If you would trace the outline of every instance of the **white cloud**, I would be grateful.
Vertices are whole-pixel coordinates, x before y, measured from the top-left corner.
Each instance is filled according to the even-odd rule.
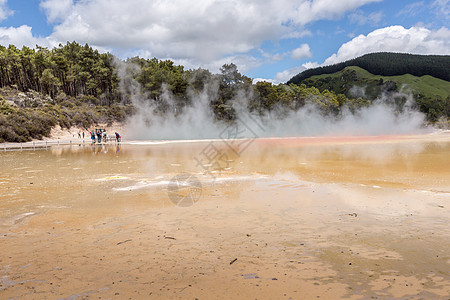
[[[40,7],[45,11],[47,18],[47,19],[50,23],[59,22],[63,21],[66,17],[68,17],[73,9],[73,0],[42,0],[40,4]]]
[[[309,69],[319,67],[320,65],[316,62],[307,62],[301,65],[306,69]]]
[[[304,25],[320,20],[341,18],[346,13],[369,3],[378,2],[383,0],[349,0],[345,1],[327,0],[226,0],[173,0],[169,1],[149,0],[40,0],[40,7],[45,13],[48,21],[53,27],[53,33],[48,37],[33,36],[31,27],[25,25],[17,28],[0,28],[0,43],[5,44],[25,45],[33,47],[37,44],[48,47],[69,41],[76,41],[81,44],[87,43],[97,49],[105,49],[122,57],[127,57],[138,54],[144,57],[157,57],[161,59],[170,59],[189,68],[203,67],[215,71],[224,63],[234,62],[242,73],[259,66],[264,62],[277,61],[290,55],[295,58],[312,57],[307,43],[290,53],[269,54],[260,59],[253,57],[249,52],[258,49],[265,40],[275,43],[285,38],[301,38],[313,34]],[[277,74],[275,80],[284,81],[290,79],[288,70]],[[0,19],[2,9],[6,8],[6,0],[0,0]]]
[[[446,45],[449,45],[450,43],[450,29],[446,28],[447,27],[443,27],[436,31],[431,31],[429,36],[424,40],[427,42],[432,41],[436,42],[437,41],[447,41]],[[450,49],[446,49],[449,50],[446,54],[448,54],[449,51],[450,53]]]
[[[192,59],[186,59],[172,58],[168,57],[163,59],[169,59],[173,61],[177,64],[182,65],[187,69],[195,69],[200,67],[208,70],[213,73],[218,73],[220,68],[225,64],[234,63],[237,67],[240,73],[244,73],[250,70],[261,66],[262,61],[250,55],[234,55],[228,56],[209,62],[205,62],[199,61]],[[152,56],[148,56],[149,59]]]
[[[304,58],[308,57],[312,57],[312,53],[311,53],[309,45],[305,43],[306,44],[302,44],[299,48],[294,49],[291,53],[291,58],[298,60]]]
[[[306,68],[302,66],[298,67],[292,68],[291,69],[285,70],[281,72],[276,73],[274,80],[275,83],[283,83],[287,81],[292,78],[292,77],[305,70]]]
[[[7,0],[0,0],[0,22],[7,19],[7,18],[13,14],[13,10],[12,12],[7,6]]]
[[[276,84],[280,83],[272,79],[258,78],[254,78],[252,81],[253,84],[256,84],[258,82],[268,82],[276,85]]]
[[[279,83],[284,83],[291,79],[294,76],[302,72],[307,69],[311,68],[315,68],[319,66],[321,66],[316,62],[307,62],[301,65],[302,66],[292,68],[276,73],[276,74],[273,80],[263,79],[258,79],[258,81],[267,81],[278,84]]]
[[[261,48],[258,50],[261,54],[267,61],[272,62],[280,61],[284,59],[286,55],[286,53],[276,53],[274,54],[266,52],[262,49]]]
[[[391,26],[372,31],[367,36],[363,35],[359,35],[350,41],[344,44],[339,48],[338,52],[326,59],[323,65],[329,65],[344,61],[369,53],[376,52],[395,52],[419,54],[437,54],[446,55],[450,54],[450,30],[444,27],[436,31],[432,31],[422,27],[413,27],[406,29],[401,26]]]
[[[337,63],[361,56],[362,55],[375,52],[392,52],[422,54],[433,54],[450,55],[450,29],[443,27],[438,30],[433,31],[422,27],[413,27],[406,29],[401,26],[392,26],[375,30],[367,35],[361,35],[342,45],[339,49],[337,53],[327,58],[323,64],[319,64],[316,62],[307,62],[301,65],[303,66],[276,73],[275,82],[285,82],[306,69],[318,67],[322,65],[328,65]]]
[[[313,1],[301,1],[296,10],[297,14],[296,22],[303,25],[320,19],[335,19],[341,17],[345,12],[353,10],[365,4],[376,2],[380,2],[383,0],[348,0],[344,1],[328,0],[317,0]]]
[[[74,2],[70,0],[44,0],[41,5],[44,9],[50,22],[61,21],[54,28],[53,38],[64,42],[76,40],[81,43],[121,49],[143,49],[158,57],[187,58],[207,63],[225,56],[242,54],[256,48],[265,40],[277,40],[281,38],[304,36],[310,34],[302,25],[321,19],[332,19],[340,17],[345,13],[368,3],[382,1],[380,0],[350,0],[346,1],[326,0],[231,0],[227,1],[205,0],[198,1],[182,0],[163,1],[147,0],[95,0]]]
[[[131,0],[126,1],[95,0],[78,2],[74,5],[71,12],[63,22],[55,27],[54,37],[60,40],[75,40],[91,44],[111,46],[117,48],[144,48],[159,57],[193,58],[207,62],[223,56],[238,53],[245,53],[260,43],[268,37],[273,37],[283,32],[282,26],[277,26],[278,20],[261,18],[261,5],[237,1],[221,2],[176,0],[168,1]]]
[[[16,28],[14,27],[4,28],[6,27],[0,27],[0,44],[6,46],[10,45],[10,44],[14,45],[19,48],[23,46],[28,46],[26,47],[34,48],[37,44],[41,46],[51,48],[57,46],[57,42],[50,38],[37,38],[32,35],[32,27],[25,25]]]

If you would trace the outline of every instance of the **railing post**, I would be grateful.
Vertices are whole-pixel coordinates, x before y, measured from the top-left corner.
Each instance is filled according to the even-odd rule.
[[[6,142],[4,142],[4,150],[6,153]]]
[[[35,142],[33,140],[33,149],[35,152]]]
[[[22,151],[23,150],[23,146],[21,141],[20,146],[20,150]]]
[[[46,141],[45,143],[46,147],[45,145],[46,149],[47,150],[48,145],[48,141]]]

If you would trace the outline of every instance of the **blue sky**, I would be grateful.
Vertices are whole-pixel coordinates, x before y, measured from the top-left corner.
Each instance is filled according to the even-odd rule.
[[[69,41],[76,41],[82,44],[87,43],[103,52],[108,51],[122,58],[138,55],[147,58],[171,59],[187,68],[203,67],[215,72],[225,63],[235,62],[242,73],[252,78],[283,82],[306,68],[343,61],[371,52],[388,51],[424,54],[450,54],[450,0],[413,1],[353,0],[340,1],[336,0],[176,0],[169,1],[135,0],[0,0],[0,44],[33,47],[37,44],[50,48]]]

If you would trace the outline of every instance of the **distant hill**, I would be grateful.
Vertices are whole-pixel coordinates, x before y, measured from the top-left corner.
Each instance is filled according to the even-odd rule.
[[[411,94],[414,98],[416,107],[426,115],[429,122],[436,122],[444,118],[448,120],[450,116],[450,56],[401,54],[397,53],[372,53],[338,64],[306,70],[290,79],[286,84],[304,85],[309,88],[314,87],[321,92],[328,91],[344,95],[350,99],[360,99],[374,100],[384,95],[391,95],[390,100],[404,102],[406,98],[397,93]]]
[[[387,76],[375,75],[359,67],[351,66],[332,74],[325,74],[312,76],[302,81],[302,83],[309,87],[313,86],[322,91],[326,89],[334,92],[338,94],[342,94],[346,95],[350,98],[359,97],[370,99],[375,99],[383,92],[401,92],[410,93],[414,95],[421,95],[427,97],[433,97],[437,96],[444,99],[450,96],[450,82],[432,76],[426,75],[420,77],[408,74],[393,76]],[[361,90],[357,88],[364,88],[364,96]]]
[[[306,79],[316,75],[330,74],[338,72],[349,66],[357,66],[375,75],[388,76],[395,76],[409,74],[420,77],[427,75],[444,80],[450,81],[450,55],[443,56],[439,55],[418,55],[398,53],[379,52],[365,55],[357,58],[333,65],[315,68],[306,70],[291,78],[287,83],[299,84]]]
[[[432,122],[435,122],[442,118],[449,118],[450,114],[450,82],[432,76],[426,75],[420,77],[408,74],[393,76],[387,76],[375,75],[357,66],[350,66],[331,74],[314,75],[302,81],[302,84],[309,88],[313,87],[317,88],[320,92],[331,91],[337,94],[342,94],[351,99],[359,98],[373,100],[383,95],[392,95],[393,102],[403,98],[402,94],[408,94],[414,97],[417,108],[427,115],[427,119]]]

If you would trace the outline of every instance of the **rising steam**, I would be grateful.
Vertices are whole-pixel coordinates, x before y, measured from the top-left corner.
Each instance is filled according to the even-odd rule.
[[[277,137],[310,136],[351,135],[417,134],[425,132],[424,124],[425,116],[412,108],[413,99],[411,95],[385,95],[373,102],[372,106],[364,107],[353,113],[347,108],[342,109],[338,116],[324,115],[317,106],[311,103],[304,106],[296,111],[286,111],[281,108],[275,109],[262,115],[251,114],[247,109],[250,95],[243,92],[237,95],[233,102],[233,106],[236,111],[238,124],[251,130],[242,131],[241,137]],[[176,100],[168,89],[164,88],[158,102],[163,101],[170,109],[163,114],[158,111],[157,102],[143,98],[138,85],[133,81],[133,89],[127,91],[131,96],[132,103],[137,109],[137,113],[127,120],[127,135],[128,139],[149,140],[208,139],[223,138],[229,124],[216,120],[210,106],[211,99],[218,96],[218,84],[210,83],[200,93],[188,92],[190,105],[185,107],[181,110],[176,108]],[[399,96],[408,99],[400,109],[392,104],[394,98]],[[122,80],[130,80],[129,77],[122,77]]]

